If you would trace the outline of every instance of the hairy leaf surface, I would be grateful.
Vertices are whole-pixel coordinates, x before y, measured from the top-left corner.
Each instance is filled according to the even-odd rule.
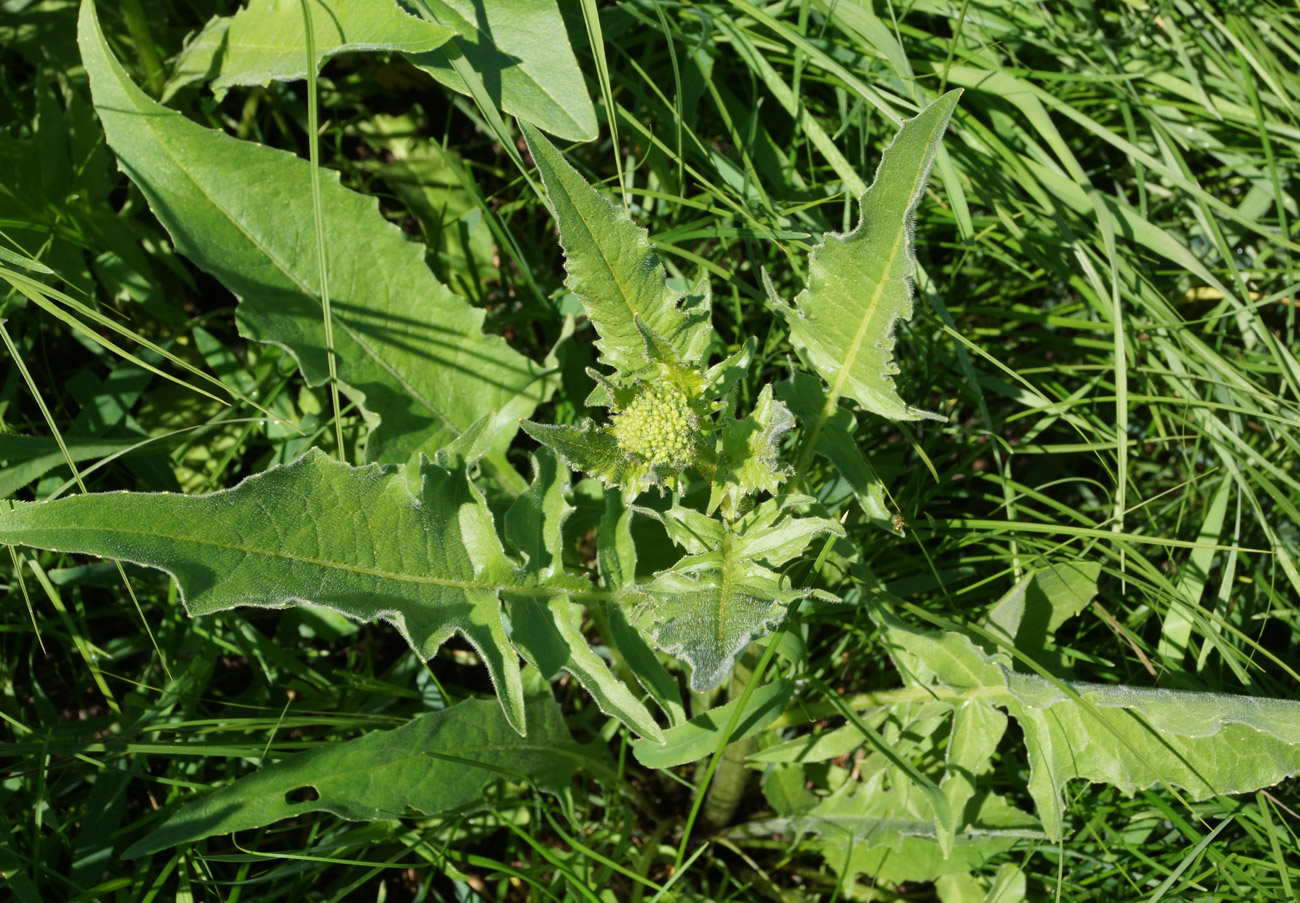
[[[661,742],[662,733],[648,710],[595,653],[582,631],[582,607],[561,595],[507,594],[513,640],[522,653],[549,680],[561,669],[573,674],[605,713],[614,715],[642,736]],[[506,539],[526,558],[529,580],[560,587],[569,581],[575,590],[590,588],[584,577],[564,577],[562,562],[562,524],[572,510],[563,497],[568,474],[548,451],[542,450],[534,459],[534,481],[527,491],[519,496],[505,516]]]
[[[940,876],[967,872],[1026,839],[1041,840],[1044,835],[1035,820],[996,795],[985,795],[976,800],[970,820],[957,832],[950,854],[943,856],[929,804],[913,784],[884,787],[884,772],[878,772],[860,783],[849,783],[806,812],[744,824],[728,833],[752,836],[809,832],[817,836],[815,844],[831,867],[845,880],[864,873],[890,883],[931,881]]]
[[[1058,841],[1063,835],[1062,814],[1067,783],[1076,779],[1110,783],[1128,795],[1160,783],[1172,785],[1193,801],[1266,787],[1300,772],[1300,703],[1287,700],[1056,681],[1037,675],[1013,672],[1006,655],[986,653],[961,634],[917,629],[886,614],[882,615],[891,654],[910,683],[934,690],[958,703],[1001,707],[1017,720],[1024,735],[1030,763],[1029,789],[1048,834]]]
[[[717,544],[698,554],[688,555],[669,570],[659,573],[651,583],[638,587],[638,623],[661,649],[687,662],[691,666],[690,687],[700,692],[720,686],[750,643],[763,636],[782,621],[794,600],[825,594],[809,589],[791,587],[787,579],[773,570],[800,554],[817,535],[843,535],[843,528],[832,519],[787,517],[774,500],[770,500],[734,524],[717,522],[722,531]]]
[[[281,346],[293,354],[310,384],[322,384],[328,377],[308,163],[294,156],[206,129],[153,102],[132,83],[105,43],[91,1],[82,4],[79,39],[97,109],[120,167],[138,184],[181,252],[218,278],[241,299],[237,318],[243,335]],[[337,173],[326,170],[321,185],[338,373],[343,389],[377,425],[368,439],[367,458],[373,461],[404,461],[420,450],[431,451],[451,441],[485,413],[502,411],[502,424],[529,414],[544,395],[539,366],[482,331],[483,315],[435,279],[424,263],[422,250],[379,214],[376,201],[340,187]]]
[[[650,362],[637,318],[668,343],[681,360],[690,364],[699,358],[697,333],[708,328],[708,308],[702,304],[682,306],[684,294],[669,287],[664,268],[653,249],[645,229],[633,223],[626,211],[620,210],[593,188],[546,138],[524,123],[522,129],[555,213],[566,258],[567,285],[578,297],[600,336],[596,342],[603,361],[622,373],[634,374],[646,369]]]
[[[558,705],[548,696],[531,698],[527,704],[529,735],[521,738],[492,701],[471,699],[432,714],[423,715],[392,731],[376,731],[348,742],[320,747],[267,766],[180,809],[155,830],[126,849],[122,856],[133,858],[211,836],[251,829],[309,812],[326,811],[348,820],[368,821],[414,815],[429,816],[482,806],[484,788],[498,779],[525,781],[554,794],[563,789],[584,757],[569,733]]]
[[[359,620],[383,619],[393,624],[421,657],[430,658],[453,633],[461,633],[481,653],[512,726],[524,730],[523,695],[517,655],[507,639],[501,608],[501,591],[553,595],[561,591],[530,586],[526,574],[505,556],[486,505],[462,471],[448,471],[424,460],[418,472],[419,488],[413,492],[406,471],[372,464],[354,469],[314,449],[296,461],[252,477],[232,489],[197,497],[166,493],[101,493],[17,506],[0,517],[0,541],[62,551],[101,555],[160,569],[175,577],[188,613],[199,616],[240,606],[283,608],[301,604],[319,605]]]
[[[899,398],[892,378],[899,370],[893,359],[894,329],[898,319],[910,319],[912,312],[912,281],[915,265],[912,237],[912,214],[925,188],[944,131],[961,92],[952,91],[932,103],[915,118],[907,121],[884,153],[872,185],[861,199],[861,218],[855,230],[845,235],[827,234],[811,255],[807,288],[795,299],[795,309],[781,307],[791,328],[791,339],[803,360],[829,384],[829,404],[843,396],[851,397],[869,411],[892,419],[909,420],[939,417],[910,407]]]
[[[718,467],[713,477],[708,508],[710,513],[720,507],[728,517],[740,509],[744,501],[763,492],[775,495],[788,474],[779,461],[779,443],[782,435],[794,425],[794,417],[786,406],[773,398],[772,385],[763,388],[752,412],[742,419],[727,418],[723,423]]]

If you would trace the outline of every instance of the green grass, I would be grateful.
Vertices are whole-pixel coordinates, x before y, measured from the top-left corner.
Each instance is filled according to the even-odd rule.
[[[915,228],[921,273],[916,318],[898,333],[899,394],[947,423],[897,424],[862,414],[856,433],[908,530],[893,541],[848,510],[869,572],[922,619],[972,624],[1028,569],[1071,559],[1101,564],[1100,594],[1049,646],[1083,680],[1295,699],[1300,682],[1300,362],[1296,362],[1300,13],[1275,5],[930,3],[862,9],[850,1],[700,6],[646,0],[572,12],[569,31],[602,122],[600,140],[563,149],[585,175],[627,199],[675,277],[712,276],[718,354],[755,337],[765,382],[788,373],[784,324],[767,307],[760,267],[787,301],[804,285],[806,252],[825,229],[844,230],[897,122],[949,87],[965,87]],[[581,775],[561,798],[507,788],[465,816],[352,823],[321,814],[153,856],[146,869],[115,855],[154,825],[153,810],[295,751],[326,746],[492,690],[472,651],[453,641],[425,669],[390,627],[340,625],[306,612],[236,611],[189,620],[164,576],[128,566],[129,595],[113,563],[15,548],[0,628],[2,800],[0,869],[14,900],[935,900],[932,884],[845,883],[806,837],[694,829],[683,845],[695,772],[642,769],[621,730],[569,679],[554,687],[575,736],[605,750],[607,770]],[[5,357],[0,419],[5,434],[52,437],[42,405],[66,439],[134,440],[136,447],[77,460],[87,488],[215,492],[317,445],[354,461],[365,427],[355,409],[305,385],[287,354],[238,336],[230,292],[176,254],[139,191],[113,167],[77,60],[74,4],[42,0],[5,13],[0,40],[0,246],[36,257],[57,273],[42,280],[262,406],[225,405],[167,381],[95,342],[107,327],[75,328],[15,289],[0,314],[33,384]],[[393,57],[354,54],[328,64],[319,84],[321,159],[426,247],[433,272],[487,312],[486,328],[538,361],[560,337],[563,267],[547,208],[498,140],[492,116]],[[1029,900],[1290,901],[1300,886],[1295,779],[1271,789],[1188,804],[1158,786],[1128,799],[1108,786],[1071,783],[1064,843],[1024,840],[976,870],[985,883],[1007,862],[1023,870]],[[867,606],[802,606],[791,631],[808,649],[797,676],[853,699],[899,686]],[[171,103],[198,122],[308,156],[306,85],[276,83],[215,98],[193,86]],[[140,53],[141,32],[103,4],[103,26],[140,85],[217,9],[144,0],[154,50]],[[582,419],[593,335],[587,326],[561,353],[562,385],[547,412],[556,423]],[[990,781],[1025,809],[1026,760],[1018,729],[997,747]],[[846,723],[828,699],[809,691],[783,725],[789,737],[825,732]],[[57,464],[9,491],[20,500],[77,492],[70,468]],[[578,488],[574,551],[600,515],[600,497]],[[140,360],[196,387],[204,382],[141,343],[128,343]],[[912,742],[900,723],[879,728],[926,767],[941,752]],[[770,802],[751,784],[733,825],[770,817]],[[855,769],[853,750],[813,775],[823,791]],[[849,565],[834,555],[816,578],[833,585]],[[525,439],[510,458],[526,474]]]

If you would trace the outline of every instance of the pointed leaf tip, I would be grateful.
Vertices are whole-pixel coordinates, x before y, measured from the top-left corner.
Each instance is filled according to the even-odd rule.
[[[860,223],[847,235],[827,233],[811,254],[807,287],[795,298],[795,310],[773,303],[785,315],[793,342],[803,361],[827,381],[832,399],[849,396],[871,412],[896,420],[945,419],[941,416],[912,408],[898,396],[893,377],[899,370],[894,358],[894,331],[898,321],[912,318],[912,283],[915,266],[912,231],[913,213],[924,191],[942,136],[961,93],[957,90],[945,94],[912,119],[905,122],[882,156],[874,181],[860,201]]]

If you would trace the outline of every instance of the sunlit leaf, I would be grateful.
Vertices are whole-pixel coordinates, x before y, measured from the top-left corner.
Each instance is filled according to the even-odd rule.
[[[791,339],[802,359],[828,383],[831,402],[846,395],[871,412],[899,421],[939,417],[908,406],[898,396],[892,379],[899,369],[893,358],[895,325],[912,315],[912,281],[916,263],[912,242],[912,214],[924,190],[944,131],[961,93],[953,90],[934,102],[915,118],[906,121],[882,158],[873,183],[861,200],[861,218],[855,229],[846,235],[827,234],[811,255],[807,288],[795,298],[795,308],[781,307],[791,330]]]
[[[663,337],[685,363],[698,361],[697,335],[701,322],[708,324],[708,308],[700,304],[683,306],[684,294],[669,287],[663,265],[654,252],[644,228],[634,224],[628,215],[596,191],[539,132],[523,123],[522,129],[555,213],[566,258],[567,286],[577,295],[600,336],[596,342],[603,362],[628,375],[642,371],[650,365],[643,336],[635,321],[639,316],[656,335]]]
[[[486,504],[464,475],[424,461],[416,474],[417,490],[402,469],[372,465],[353,469],[315,449],[296,461],[249,478],[233,489],[196,497],[167,493],[102,493],[19,505],[0,517],[0,542],[112,557],[163,570],[175,578],[188,613],[199,616],[240,606],[282,608],[311,603],[362,621],[382,619],[393,624],[417,653],[427,660],[456,632],[479,650],[512,726],[523,732],[523,693],[517,656],[507,637],[501,609],[501,592],[555,594],[533,585],[503,551]]]
[[[121,168],[138,184],[180,251],[217,277],[241,299],[237,319],[244,335],[289,349],[312,385],[326,382],[329,373],[321,308],[308,162],[286,153],[205,129],[153,102],[133,84],[104,42],[92,3],[82,5],[80,41],[97,109]],[[482,331],[483,315],[436,280],[424,264],[422,250],[379,214],[375,200],[341,188],[336,173],[325,171],[321,188],[339,381],[375,425],[369,438],[366,457],[378,461],[404,461],[420,450],[431,452],[452,440],[487,412],[499,411],[508,431],[545,396],[539,366]]]
[[[484,86],[496,106],[560,138],[578,141],[594,140],[598,133],[596,114],[584,76],[574,56],[563,18],[554,0],[423,0],[422,4],[439,24],[455,30],[454,44]],[[410,57],[410,61],[455,91],[469,95],[469,88],[449,63],[446,47]]]
[[[233,85],[265,85],[274,80],[293,80],[307,78],[307,31],[302,3],[283,0],[253,0],[231,17],[215,18],[182,50],[167,89],[168,96],[185,83],[212,77],[211,89],[219,95]],[[453,37],[453,29],[413,16],[394,0],[311,0],[316,72],[330,59],[342,53],[366,51],[430,52]]]

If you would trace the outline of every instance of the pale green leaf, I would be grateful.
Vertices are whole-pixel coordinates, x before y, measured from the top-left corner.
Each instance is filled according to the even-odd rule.
[[[643,741],[632,741],[634,755],[643,766],[656,769],[670,768],[697,761],[713,753],[722,741],[721,734],[726,728],[741,700],[734,699],[664,732],[663,743],[658,745]],[[736,742],[755,735],[777,719],[786,708],[794,691],[794,683],[784,680],[778,680],[753,690],[728,742]]]
[[[1002,797],[984,794],[974,803],[973,816],[957,834],[950,855],[942,855],[930,806],[919,789],[908,783],[886,787],[882,769],[861,782],[848,783],[807,812],[793,816],[761,820],[738,826],[727,833],[748,836],[808,833],[816,835],[815,845],[842,880],[866,873],[878,881],[891,884],[934,880],[942,875],[966,872],[1027,839],[1042,840],[1042,832],[1033,818],[1013,807]]]
[[[309,602],[362,621],[381,619],[391,622],[419,655],[428,660],[453,633],[461,633],[482,655],[512,725],[523,731],[523,692],[517,656],[507,639],[500,603],[502,591],[545,596],[557,591],[530,586],[527,576],[505,556],[485,502],[462,472],[451,472],[423,460],[416,493],[402,470],[374,465],[352,468],[315,449],[294,462],[251,477],[233,489],[197,497],[165,493],[109,493],[78,496],[47,503],[20,504],[0,517],[0,542],[110,557],[164,570],[176,579],[186,611],[197,616],[241,606],[285,608]]]
[[[588,141],[598,136],[597,118],[583,75],[576,61],[556,0],[416,0],[438,23],[455,31],[454,44],[483,84],[495,106],[565,140]],[[452,89],[467,95],[471,92],[448,59],[446,48],[410,57],[410,61]]]
[[[541,581],[557,573],[562,574],[563,524],[572,510],[565,497],[569,475],[548,451],[543,450],[533,456],[533,480],[528,490],[517,498],[505,515],[504,532],[506,539],[523,558],[529,573]]]
[[[631,531],[633,512],[625,502],[621,492],[615,488],[607,488],[604,493],[604,508],[597,536],[597,561],[600,574],[606,586],[615,589],[634,584],[637,564],[636,548]]]
[[[289,349],[312,385],[328,380],[308,163],[289,154],[207,130],[154,103],[132,83],[103,40],[91,2],[82,5],[79,39],[96,106],[121,168],[138,184],[179,249],[242,298],[237,319],[244,335]],[[321,188],[340,386],[377,425],[368,439],[367,458],[378,461],[400,461],[447,444],[484,414],[501,411],[506,442],[517,418],[528,415],[545,394],[539,366],[509,348],[501,338],[482,334],[483,314],[438,282],[424,265],[422,249],[381,217],[375,200],[341,188],[336,173],[326,171]]]
[[[231,86],[259,85],[307,78],[307,34],[303,8],[299,0],[252,0],[232,17],[212,19],[181,53],[166,91],[168,96],[185,83],[212,77],[211,88],[219,96]],[[385,51],[415,54],[430,52],[452,38],[455,32],[450,28],[422,20],[406,12],[395,0],[310,0],[316,72],[330,59],[345,52]]]
[[[853,413],[838,406],[826,420],[816,440],[815,450],[833,464],[836,471],[849,485],[863,512],[875,526],[893,533],[898,533],[893,516],[886,505],[884,484],[871,466],[853,435],[856,425]],[[806,424],[816,423],[827,409],[826,393],[817,377],[795,371],[785,380],[776,385],[776,396],[786,404],[797,420]]]
[[[650,713],[592,649],[582,631],[582,607],[561,595],[514,594],[504,593],[509,608],[513,642],[546,679],[553,679],[561,669],[572,674],[605,713],[615,716],[640,735],[658,741],[662,734]],[[582,577],[563,577],[563,523],[572,509],[563,496],[569,475],[545,449],[534,457],[534,482],[517,499],[505,515],[505,538],[526,558],[525,570],[531,581],[557,588],[572,580],[572,588],[579,591],[590,587]]]
[[[663,735],[646,706],[638,700],[628,687],[611,673],[608,666],[592,649],[582,630],[582,606],[561,597],[515,596],[507,592],[513,638],[518,649],[546,679],[554,679],[562,669],[573,675],[597,704],[602,711],[617,718],[636,733],[652,742],[660,742]]]
[[[912,315],[912,281],[915,265],[912,237],[913,211],[922,196],[939,144],[961,91],[952,91],[940,98],[914,118],[906,121],[883,155],[874,182],[861,199],[861,218],[855,230],[845,235],[827,234],[811,255],[807,288],[795,299],[796,309],[782,308],[791,329],[791,339],[803,361],[828,382],[830,403],[845,395],[852,398],[869,411],[898,421],[939,417],[908,406],[898,397],[892,377],[899,371],[893,357],[895,324]]]
[[[1062,811],[1068,782],[1078,779],[1112,784],[1126,795],[1162,783],[1179,789],[1184,798],[1194,801],[1266,787],[1300,773],[1300,703],[1288,700],[1057,681],[1035,674],[1014,673],[1005,654],[987,654],[962,634],[920,630],[882,613],[891,655],[909,681],[957,705],[970,700],[1003,708],[1018,721],[1030,757],[1029,790],[1049,836],[1059,840],[1063,835]]]
[[[720,686],[750,643],[766,634],[783,620],[789,605],[797,599],[826,596],[813,590],[791,587],[787,579],[772,570],[801,553],[816,535],[844,535],[838,522],[823,519],[783,517],[773,499],[741,521],[725,525],[718,547],[682,559],[672,569],[659,573],[651,583],[639,586],[636,622],[660,648],[684,661],[691,667],[690,688],[700,692]]]
[[[977,789],[975,779],[991,768],[994,754],[1007,726],[1007,716],[997,708],[975,700],[968,700],[954,707],[951,734],[945,754],[945,774],[939,786],[948,802],[949,820],[936,820],[941,846],[953,839],[961,826],[976,815],[966,812],[968,803],[975,797]]]
[[[664,338],[684,363],[691,364],[698,361],[690,356],[700,345],[697,339],[700,321],[708,323],[708,307],[698,304],[686,311],[682,308],[683,294],[670,288],[663,265],[655,254],[646,232],[586,182],[545,137],[525,123],[521,126],[555,214],[566,259],[567,286],[577,295],[599,335],[597,343],[602,361],[623,374],[636,374],[650,365],[636,318],[640,317],[655,334]]]
[[[548,696],[530,698],[527,704],[529,732],[525,739],[514,732],[497,705],[485,700],[468,700],[441,711],[420,716],[392,731],[376,731],[345,743],[327,744],[265,767],[180,809],[144,838],[126,848],[122,857],[130,859],[213,836],[255,828],[312,811],[326,811],[345,819],[360,821],[413,816],[430,816],[482,807],[485,787],[498,780],[523,781],[555,794],[563,790],[584,756],[568,732],[559,706]]]
[[[561,424],[541,424],[525,420],[521,425],[527,434],[554,452],[572,468],[579,470],[611,487],[622,487],[632,496],[644,490],[648,469],[634,461],[618,447],[617,439],[607,430],[589,423],[581,427]]]
[[[728,418],[722,424],[719,460],[712,482],[708,509],[710,513],[720,507],[725,515],[731,516],[741,509],[746,500],[761,492],[775,494],[788,474],[779,461],[779,443],[782,435],[794,425],[794,417],[786,406],[773,398],[772,385],[763,388],[752,412],[742,419]]]
[[[603,608],[611,640],[631,672],[675,725],[685,721],[685,711],[676,678],[668,672],[639,630],[631,624],[620,606],[612,604]],[[631,530],[634,510],[625,504],[622,493],[617,489],[606,489],[604,511],[597,534],[597,561],[605,586],[613,590],[635,585],[637,556]]]
[[[1068,663],[1057,653],[1046,648],[1049,640],[1063,623],[1083,610],[1096,594],[1101,565],[1095,562],[1065,562],[1027,573],[987,614],[984,625],[990,634],[1012,646],[1039,664],[1060,675],[1069,673]]]

